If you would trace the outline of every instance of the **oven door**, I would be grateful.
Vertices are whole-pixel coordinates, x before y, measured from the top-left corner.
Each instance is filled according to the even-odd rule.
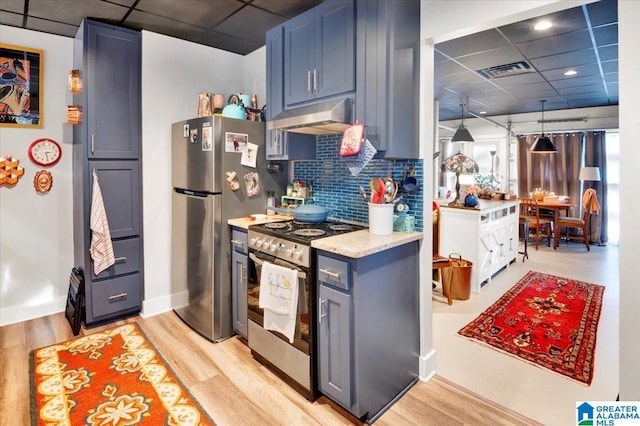
[[[296,323],[293,346],[306,354],[310,354],[310,350],[312,338],[312,322],[310,326],[311,310],[310,297],[311,285],[309,273],[307,269],[301,267],[261,252],[254,251],[250,251],[249,256],[247,301],[248,303],[248,317],[262,328],[264,325],[264,310],[259,307],[260,283],[260,279],[262,266],[265,261],[281,266],[298,271],[298,281],[299,289],[297,318]],[[288,343],[289,339],[281,333],[274,331],[269,331]]]

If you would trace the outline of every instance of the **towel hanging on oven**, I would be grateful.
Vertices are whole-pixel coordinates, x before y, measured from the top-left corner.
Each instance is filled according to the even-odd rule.
[[[283,334],[293,343],[296,324],[299,292],[298,275],[298,271],[264,261],[262,267],[260,281],[260,287],[259,306],[264,309],[264,329],[277,331]]]

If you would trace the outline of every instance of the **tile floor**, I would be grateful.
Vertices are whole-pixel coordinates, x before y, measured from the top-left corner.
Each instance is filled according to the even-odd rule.
[[[529,258],[523,264],[521,254],[509,268],[501,271],[490,283],[483,286],[480,294],[472,294],[468,301],[454,301],[452,306],[447,304],[440,287],[433,290],[433,316],[434,346],[437,352],[437,374],[506,407],[547,425],[559,425],[576,424],[576,401],[614,401],[618,395],[619,345],[619,275],[617,246],[592,246],[588,253],[583,244],[563,242],[557,250],[543,246],[537,251],[529,247]],[[597,337],[594,376],[591,386],[587,386],[469,340],[457,335],[457,331],[473,319],[494,302],[529,270],[538,271],[606,286]]]

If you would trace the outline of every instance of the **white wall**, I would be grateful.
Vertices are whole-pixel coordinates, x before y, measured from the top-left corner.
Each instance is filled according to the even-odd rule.
[[[0,186],[0,326],[50,314],[64,309],[70,273],[73,263],[72,208],[72,129],[65,122],[66,105],[71,103],[72,98],[67,88],[68,74],[72,67],[72,39],[0,25],[0,42],[44,50],[44,106],[43,127],[39,129],[15,128],[0,128],[0,155],[8,155],[17,158],[25,169],[25,174],[14,187]],[[28,159],[27,149],[33,140],[44,137],[51,138],[62,146],[63,154],[59,163],[49,169],[53,178],[53,188],[46,194],[36,193],[33,184],[35,172],[41,169]]]
[[[640,209],[640,201],[638,197],[638,173],[635,162],[640,156],[640,145],[638,141],[640,130],[640,117],[637,112],[636,104],[640,98],[640,86],[637,75],[640,64],[640,51],[637,46],[638,40],[637,18],[640,17],[640,2],[633,0],[618,0],[619,28],[619,59],[620,118],[620,194],[627,194],[620,197],[620,299],[620,366],[619,383],[621,400],[631,400],[640,401],[640,340],[638,336],[638,324],[639,320],[638,309],[640,305],[640,287],[638,283],[638,272],[636,268],[638,260],[637,250],[640,239],[640,227],[635,216]]]
[[[266,67],[264,47],[246,57],[150,32],[142,31],[142,105],[143,199],[145,291],[144,295],[143,314],[147,316],[171,310],[171,164],[170,131],[172,123],[197,116],[198,92],[223,93],[227,99],[233,93],[256,93],[259,99],[265,99],[265,71]]]

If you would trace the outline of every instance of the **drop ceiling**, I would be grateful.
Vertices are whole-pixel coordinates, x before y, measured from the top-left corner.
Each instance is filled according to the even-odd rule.
[[[617,0],[603,0],[597,2],[481,32],[435,45],[435,96],[439,102],[439,117],[440,121],[460,119],[464,105],[465,117],[478,116],[488,117],[540,111],[542,99],[546,100],[544,105],[545,111],[614,105],[618,105],[618,45]],[[532,28],[541,20],[548,20],[554,25],[546,31],[537,31]],[[573,77],[563,75],[568,70],[578,71]]]
[[[545,111],[561,110],[618,104],[618,59],[617,0],[603,0],[587,5],[492,29],[476,34],[437,44],[435,60],[435,95],[439,102],[439,119],[443,121],[459,119],[461,115],[461,102],[465,104],[465,117],[479,116],[488,117],[539,111],[541,99],[546,99]],[[64,36],[73,37],[82,19],[88,17],[134,29],[142,29],[244,55],[264,46],[267,30],[315,6],[325,0],[32,0],[0,0],[0,24]],[[548,31],[532,31],[533,24],[543,17],[555,23]],[[576,75],[567,78],[563,73],[570,68],[577,71]],[[497,73],[507,76],[495,78],[486,77]]]

